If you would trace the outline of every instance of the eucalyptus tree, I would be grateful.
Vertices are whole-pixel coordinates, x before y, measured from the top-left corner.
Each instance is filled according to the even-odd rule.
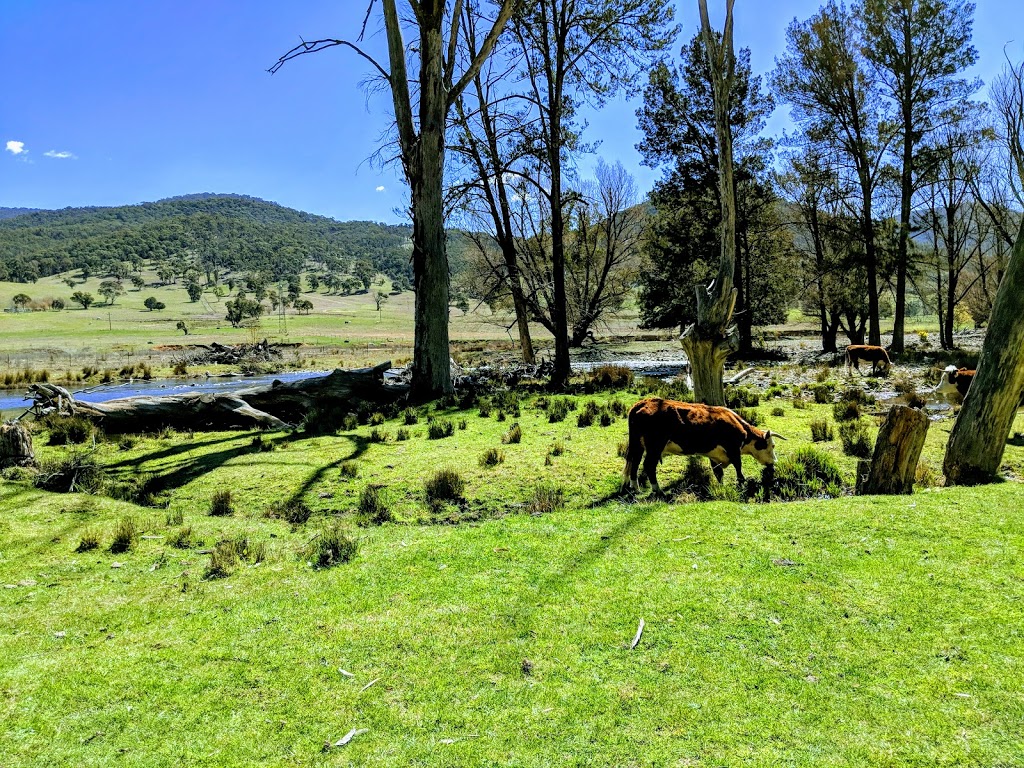
[[[988,329],[973,382],[952,430],[943,465],[948,484],[963,484],[987,481],[995,478],[1024,387],[1024,221],[1022,221],[1006,270],[1000,282],[992,308]],[[1024,65],[1012,64],[993,85],[992,92],[1000,118],[1000,127],[1019,182],[1024,185],[1024,104]]]
[[[340,39],[323,39],[302,43],[284,54],[270,70],[275,72],[288,61],[302,55],[337,46],[349,47],[370,63],[391,93],[401,164],[409,187],[413,230],[413,267],[415,291],[412,397],[426,399],[452,391],[448,326],[449,272],[445,230],[443,196],[446,125],[452,106],[486,60],[513,12],[514,0],[495,0],[489,3],[456,0],[452,9],[446,0],[408,0],[411,18],[404,22],[398,11],[396,0],[380,0],[387,42],[388,64],[387,68],[361,47],[362,32],[356,42]],[[487,32],[474,56],[467,60],[458,47],[459,29],[463,6],[487,17]],[[377,1],[369,0],[363,32]],[[416,40],[407,46],[404,34],[411,32]],[[460,61],[465,67],[457,73]]]
[[[886,154],[897,133],[884,113],[878,82],[865,65],[861,54],[862,46],[853,14],[834,0],[827,0],[816,14],[804,22],[794,20],[787,29],[787,49],[777,60],[772,80],[776,93],[792,106],[793,116],[812,142],[822,144],[835,151],[836,167],[857,189],[856,212],[859,219],[867,283],[869,344],[880,345],[879,304],[879,261],[873,205],[876,192],[882,182]]]
[[[853,9],[862,27],[862,52],[888,99],[892,102],[899,131],[900,227],[896,264],[895,309],[892,350],[903,352],[907,276],[916,158],[928,135],[942,124],[954,105],[964,101],[981,84],[963,79],[960,74],[976,62],[978,53],[971,43],[974,4],[963,0],[864,0]]]

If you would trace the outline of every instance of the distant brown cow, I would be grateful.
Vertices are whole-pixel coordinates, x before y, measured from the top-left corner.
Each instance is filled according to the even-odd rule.
[[[629,436],[622,491],[638,488],[637,474],[640,462],[646,451],[643,467],[655,493],[661,493],[656,477],[657,467],[664,453],[706,456],[711,459],[715,476],[721,482],[724,468],[731,464],[735,467],[738,482],[744,483],[741,458],[743,454],[751,455],[763,465],[775,464],[774,438],[785,439],[778,435],[754,427],[729,408],[653,398],[638,401],[631,409],[628,416]]]
[[[881,369],[882,373],[887,376],[891,366],[891,361],[885,348],[872,345],[849,345],[846,349],[846,367],[849,375],[851,367],[860,372],[859,363],[862,361],[871,363],[871,372],[873,376]]]

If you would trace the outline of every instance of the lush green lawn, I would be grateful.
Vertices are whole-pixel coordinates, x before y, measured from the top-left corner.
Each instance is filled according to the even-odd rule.
[[[1014,482],[973,489],[930,489],[899,498],[845,498],[782,504],[624,502],[613,495],[621,479],[624,421],[579,429],[575,412],[555,425],[528,398],[518,419],[451,411],[434,414],[457,424],[452,437],[428,441],[425,418],[406,428],[401,418],[378,427],[390,440],[371,443],[371,425],[329,436],[269,435],[277,450],[255,452],[248,432],[146,437],[133,446],[101,442],[96,454],[115,480],[152,473],[167,511],[94,496],[47,494],[15,481],[0,489],[0,765],[894,765],[1015,765],[1024,761],[1021,732],[1024,487]],[[298,554],[325,524],[342,522],[361,542],[353,562],[315,571]],[[266,547],[263,563],[239,565],[227,579],[202,579],[210,557],[199,549],[241,534]],[[809,420],[829,415],[826,405],[799,410],[778,398],[759,406],[769,426],[786,434],[783,455],[809,442]],[[465,503],[432,513],[423,500],[423,479],[447,465],[466,479]],[[399,523],[357,528],[353,510],[362,489],[379,483]],[[264,515],[273,502],[302,499],[316,511],[308,524],[293,527]],[[115,524],[126,515],[137,520],[144,536],[124,555],[106,552]],[[565,506],[542,516],[526,513],[537,482],[564,490]],[[237,513],[225,518],[206,515],[214,491],[231,488]],[[938,467],[948,422],[931,427],[924,459]],[[198,541],[190,550],[169,546],[179,513]],[[504,450],[505,462],[486,469],[476,461],[489,446]],[[100,550],[73,551],[87,530],[100,532]],[[523,428],[522,443],[503,446],[500,439],[515,419]],[[1024,447],[1010,445],[1005,464],[1021,475]],[[661,467],[664,481],[677,478],[685,462],[670,456]],[[36,442],[43,459],[63,454],[40,435]],[[828,444],[850,482],[855,463]],[[367,729],[345,746],[320,751],[354,729]],[[647,626],[636,649],[628,649],[641,618]],[[461,526],[417,524],[437,519],[462,519]],[[344,462],[355,462],[356,478],[342,475]]]

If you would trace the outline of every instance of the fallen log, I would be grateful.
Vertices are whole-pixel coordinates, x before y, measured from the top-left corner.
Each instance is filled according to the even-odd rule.
[[[268,387],[257,387],[225,394],[201,393],[155,396],[137,396],[94,403],[77,400],[63,388],[48,386],[34,391],[38,403],[47,405],[46,411],[85,416],[99,425],[108,433],[148,432],[167,427],[183,430],[211,430],[237,428],[280,429],[299,422],[313,409],[355,408],[364,403],[379,404],[393,402],[408,394],[408,385],[384,384],[383,373],[392,366],[389,361],[372,368],[346,370],[339,368],[327,375],[286,383],[276,380]]]

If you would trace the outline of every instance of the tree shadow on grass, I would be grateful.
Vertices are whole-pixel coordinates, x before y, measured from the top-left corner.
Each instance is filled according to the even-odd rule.
[[[107,465],[107,469],[112,470],[137,468],[146,463],[174,457],[187,452],[227,442],[244,439],[251,435],[243,434],[234,434],[203,441],[188,441],[177,444],[155,451]],[[260,434],[254,431],[253,435]]]
[[[352,442],[353,447],[350,453],[316,469],[310,475],[291,495],[286,503],[290,505],[300,501],[307,492],[324,478],[329,471],[339,468],[341,464],[357,459],[365,453],[370,443],[369,438],[353,434],[337,435]]]

